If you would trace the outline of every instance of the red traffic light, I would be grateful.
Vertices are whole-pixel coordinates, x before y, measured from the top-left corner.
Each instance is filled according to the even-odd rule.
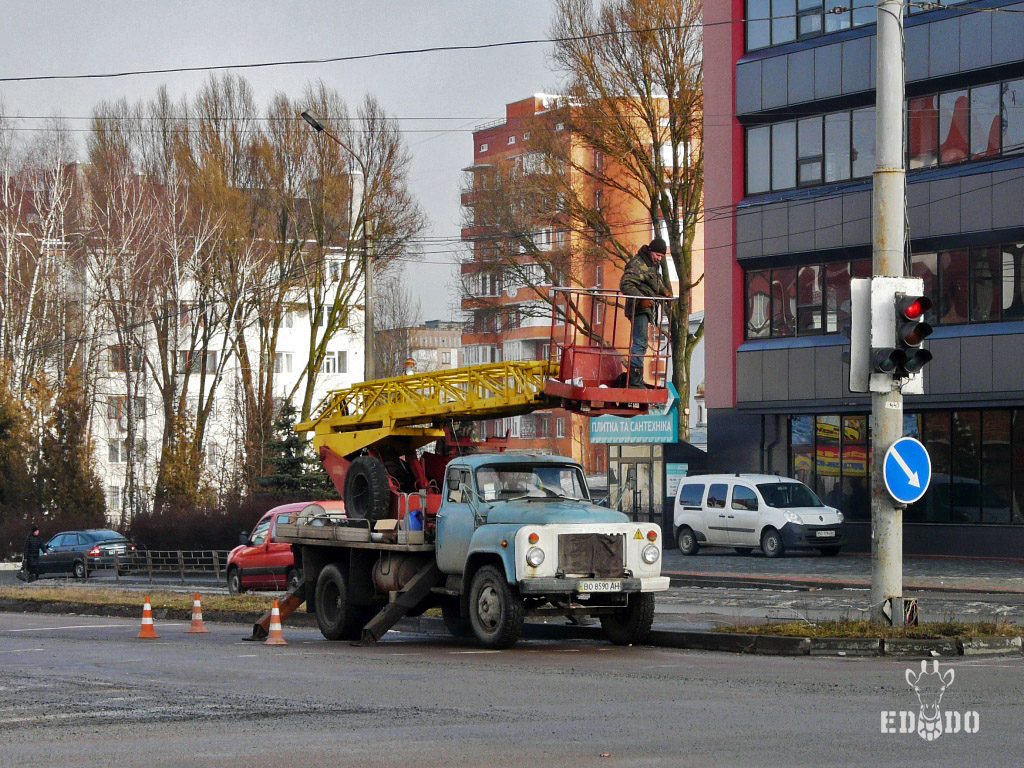
[[[931,300],[923,296],[897,296],[896,305],[897,313],[907,320],[919,320],[932,306]]]

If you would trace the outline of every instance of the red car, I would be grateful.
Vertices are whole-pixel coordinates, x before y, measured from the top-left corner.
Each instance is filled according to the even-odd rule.
[[[276,507],[263,515],[249,536],[247,543],[238,546],[230,552],[227,562],[227,583],[230,594],[238,594],[247,590],[281,590],[290,589],[299,583],[301,575],[294,565],[294,559],[290,543],[275,541],[275,530],[278,517],[282,514],[296,514],[308,506],[311,502],[297,502]],[[324,508],[330,507],[333,511],[341,509],[342,502],[318,502]]]

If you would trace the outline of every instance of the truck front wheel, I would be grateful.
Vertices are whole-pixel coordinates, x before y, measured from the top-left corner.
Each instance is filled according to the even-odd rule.
[[[642,643],[649,637],[653,622],[655,601],[653,593],[637,593],[630,596],[627,606],[600,617],[602,628],[610,641],[618,645],[626,645]]]
[[[504,574],[496,567],[489,565],[479,569],[473,577],[469,598],[470,623],[477,640],[485,647],[502,649],[512,647],[519,639],[522,632],[524,616],[524,605],[507,582]]]
[[[360,638],[362,628],[368,618],[366,610],[347,604],[347,586],[338,565],[331,564],[322,569],[316,583],[315,600],[317,624],[324,637],[329,640],[356,640]]]

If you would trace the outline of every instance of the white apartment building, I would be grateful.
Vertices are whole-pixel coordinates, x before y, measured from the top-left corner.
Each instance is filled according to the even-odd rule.
[[[129,386],[125,351],[114,343],[101,350],[92,431],[97,472],[106,491],[108,517],[112,523],[120,522],[125,511],[129,453],[129,428],[134,426],[136,493],[141,508],[148,508],[154,497],[164,424],[163,399],[151,366],[160,362],[156,343],[152,341],[133,351],[130,367],[134,372]],[[175,395],[179,395],[187,380],[186,406],[193,425],[201,396],[209,398],[211,380],[221,372],[213,389],[212,404],[203,445],[206,478],[214,488],[222,488],[236,473],[237,443],[242,439],[240,359],[227,343],[200,356],[177,350],[173,359]],[[312,329],[306,305],[293,302],[283,314],[273,358],[275,414],[288,396],[297,410],[301,408],[305,382],[293,393],[309,360]],[[351,310],[350,322],[329,341],[314,391],[313,408],[332,390],[347,387],[363,379],[363,315],[361,305]],[[246,336],[247,349],[259,350],[258,328],[252,328]],[[359,286],[354,295],[362,295]],[[130,405],[128,391],[133,393]]]

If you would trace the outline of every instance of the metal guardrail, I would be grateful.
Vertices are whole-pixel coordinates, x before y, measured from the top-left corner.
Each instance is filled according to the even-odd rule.
[[[119,580],[123,576],[148,574],[150,584],[155,574],[171,573],[179,575],[182,584],[186,583],[186,574],[202,574],[213,573],[217,582],[226,581],[226,567],[229,550],[196,550],[192,551],[178,550],[161,551],[157,550],[144,550],[123,557],[115,554],[112,565],[98,568],[89,568],[87,563],[87,573],[96,570],[114,570],[115,580]]]

